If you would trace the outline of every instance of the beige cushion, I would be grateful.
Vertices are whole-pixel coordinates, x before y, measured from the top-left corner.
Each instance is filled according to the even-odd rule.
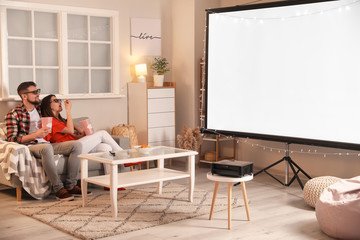
[[[323,176],[321,177],[317,177],[309,180],[305,185],[303,191],[303,196],[306,203],[310,206],[315,208],[316,203],[324,189],[333,184],[341,180],[341,178],[330,176]]]

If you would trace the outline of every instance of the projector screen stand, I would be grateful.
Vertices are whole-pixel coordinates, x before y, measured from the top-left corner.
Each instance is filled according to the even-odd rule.
[[[282,159],[255,173],[254,176],[255,176],[263,172],[267,173],[270,176],[280,183],[285,186],[290,186],[293,182],[296,179],[303,190],[303,185],[298,175],[299,172],[301,172],[307,177],[310,179],[312,178],[303,170],[290,158],[289,153],[289,143],[286,143],[286,154]],[[267,170],[284,161],[286,162],[286,167],[285,182],[280,181],[280,180],[267,171]],[[294,175],[290,181],[289,180],[289,165]]]

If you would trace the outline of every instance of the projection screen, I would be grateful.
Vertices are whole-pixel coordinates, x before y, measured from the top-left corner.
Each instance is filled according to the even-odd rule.
[[[207,10],[206,69],[205,73],[206,87],[205,132],[215,132],[227,135],[294,143],[360,150],[360,0],[337,0],[335,1],[290,1],[212,9]]]

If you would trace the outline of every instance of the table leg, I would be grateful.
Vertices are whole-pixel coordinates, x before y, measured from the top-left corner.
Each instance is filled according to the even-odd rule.
[[[212,203],[210,213],[209,220],[213,219],[212,218],[213,211],[215,203],[217,193],[219,184],[219,182],[215,182],[215,187],[213,195]]]
[[[243,195],[244,200],[246,209],[247,217],[248,221],[250,221],[250,218],[249,209],[247,195],[246,191],[245,182],[241,182],[241,184]]]
[[[229,182],[228,185],[228,228],[230,231],[231,227],[231,208],[232,192],[232,184],[234,183]]]
[[[81,180],[82,198],[82,206],[84,207],[86,206],[87,198],[87,183],[86,179],[88,178],[88,160],[86,159],[81,159]]]
[[[17,187],[16,190],[17,201],[21,201],[22,195],[22,187]]]
[[[193,196],[195,181],[195,155],[193,155],[188,157],[188,170],[190,175],[189,184],[189,202],[193,202]]]
[[[114,164],[112,164],[110,170],[110,196],[112,211],[112,215],[115,219],[117,216],[117,211],[118,213],[117,204],[117,196],[118,178],[118,165]]]
[[[158,167],[159,169],[163,169],[164,167],[164,159],[162,158],[163,159],[158,159]],[[158,184],[158,194],[161,195],[162,193],[163,180],[162,182],[161,180]]]

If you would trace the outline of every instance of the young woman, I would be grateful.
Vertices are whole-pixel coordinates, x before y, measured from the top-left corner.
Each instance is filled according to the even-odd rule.
[[[72,118],[71,111],[72,104],[69,100],[65,99],[64,103],[67,119],[65,119],[59,114],[63,110],[62,105],[62,100],[57,98],[55,95],[51,94],[42,99],[41,105],[41,109],[42,117],[52,117],[52,130],[44,139],[52,143],[56,143],[76,140],[82,143],[82,153],[112,151],[123,150],[113,139],[105,130],[98,131],[86,137],[84,131],[81,127],[75,125]],[[104,165],[104,170],[105,174],[109,174],[110,170],[109,166]],[[125,171],[125,167],[121,164],[121,171]]]

